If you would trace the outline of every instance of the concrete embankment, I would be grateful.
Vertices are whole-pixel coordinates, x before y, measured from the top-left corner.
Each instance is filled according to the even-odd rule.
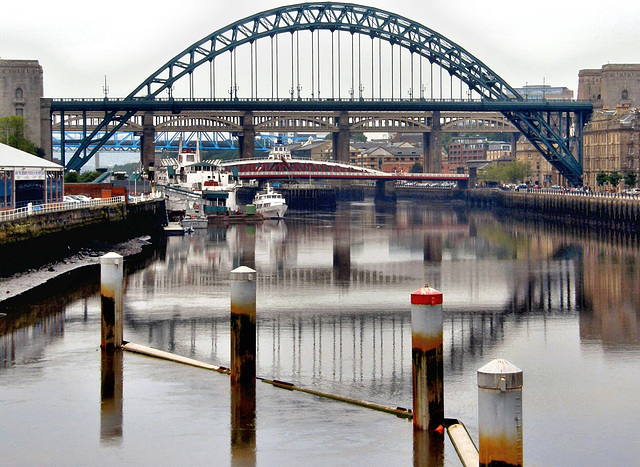
[[[122,203],[105,206],[81,208],[66,211],[33,215],[23,218],[0,223],[0,254],[4,260],[0,263],[0,274],[5,275],[39,266],[70,254],[94,242],[116,243],[142,235],[153,235],[161,232],[161,225],[167,217],[163,199],[133,204]]]
[[[537,215],[571,224],[578,224],[622,231],[636,232],[640,231],[640,199],[616,197],[582,196],[557,193],[515,192],[485,189],[467,190],[466,201],[472,205],[501,208],[515,215]]]

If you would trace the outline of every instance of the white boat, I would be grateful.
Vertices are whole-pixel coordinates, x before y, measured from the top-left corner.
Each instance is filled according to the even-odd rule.
[[[188,212],[192,204],[196,203],[200,204],[200,214],[211,215],[228,213],[238,210],[236,195],[238,183],[232,173],[229,173],[219,160],[203,161],[200,152],[199,144],[194,148],[185,148],[180,140],[178,158],[166,158],[161,160],[155,174],[156,182],[159,188],[163,189],[167,202],[167,210]]]
[[[285,146],[281,144],[278,144],[269,150],[268,159],[273,160],[277,160],[290,159],[292,158],[290,150]]]
[[[188,228],[195,229],[206,229],[208,225],[208,217],[201,215],[186,215],[180,222],[183,228],[188,229]]]
[[[185,234],[185,228],[178,223],[176,222],[169,222],[167,226],[164,227],[164,232],[166,236],[180,236]]]
[[[271,185],[267,183],[265,191],[256,193],[252,203],[255,207],[257,213],[263,216],[263,218],[269,219],[274,218],[283,218],[288,207],[282,194],[275,191]]]

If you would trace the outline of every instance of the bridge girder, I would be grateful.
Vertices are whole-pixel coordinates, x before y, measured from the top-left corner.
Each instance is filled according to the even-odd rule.
[[[252,44],[259,39],[272,37],[278,34],[320,30],[339,31],[379,38],[428,60],[458,79],[487,101],[502,101],[519,103],[524,100],[508,83],[479,60],[464,49],[440,34],[414,21],[379,9],[344,3],[304,3],[272,9],[244,18],[218,30],[195,43],[167,62],[131,92],[124,100],[131,104],[155,100],[161,92],[168,91],[170,98],[174,84],[183,78],[190,80],[194,71],[201,66],[209,66],[216,56],[234,51],[241,45]],[[581,184],[582,168],[581,141],[577,143],[578,161],[573,157],[569,142],[569,131],[563,132],[563,124],[556,129],[545,120],[545,115],[539,112],[524,111],[515,109],[502,112],[505,116],[544,156],[563,175],[572,183]],[[69,162],[68,168],[77,169],[90,159],[100,146],[122,127],[136,114],[136,109],[124,112],[106,111],[103,120],[82,143]],[[590,110],[579,113],[578,124],[584,123],[590,114]],[[90,145],[93,149],[87,154],[82,154]]]
[[[243,112],[227,112],[184,112],[179,114],[165,113],[154,113],[154,128],[159,132],[242,132],[241,119]],[[422,133],[431,131],[431,120],[432,112],[371,112],[351,111],[349,115],[349,132],[385,132]],[[326,132],[339,131],[335,119],[340,112],[254,112],[254,124],[256,132],[303,132],[307,131]],[[515,133],[520,131],[505,117],[499,113],[441,112],[441,130],[446,133],[468,133],[496,132]],[[79,132],[83,130],[83,114],[76,114],[65,117],[65,131]],[[137,113],[121,128],[121,132],[133,132],[142,131],[142,113]],[[101,115],[94,112],[88,115],[87,131],[93,131],[101,122]],[[53,131],[60,132],[61,126],[59,119],[53,123]]]

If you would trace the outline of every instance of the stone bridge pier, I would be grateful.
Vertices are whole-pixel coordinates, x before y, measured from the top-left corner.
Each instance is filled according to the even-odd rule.
[[[374,202],[389,202],[394,203],[397,201],[397,197],[395,189],[395,181],[377,180],[374,198]]]

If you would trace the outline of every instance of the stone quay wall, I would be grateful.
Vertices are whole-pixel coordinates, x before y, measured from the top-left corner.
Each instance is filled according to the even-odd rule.
[[[640,232],[640,198],[603,195],[604,196],[589,196],[555,193],[521,192],[506,191],[489,189],[476,189],[466,191],[466,202],[478,206],[495,207],[503,209],[516,215],[538,215],[566,223],[586,225],[602,228],[633,232]]]
[[[105,206],[81,208],[59,212],[33,215],[23,218],[0,223],[0,255],[3,259],[0,268],[0,274],[45,264],[68,254],[89,246],[94,242],[117,243],[142,235],[158,235],[162,233],[162,226],[166,221],[166,211],[164,199],[132,204],[122,203]]]

